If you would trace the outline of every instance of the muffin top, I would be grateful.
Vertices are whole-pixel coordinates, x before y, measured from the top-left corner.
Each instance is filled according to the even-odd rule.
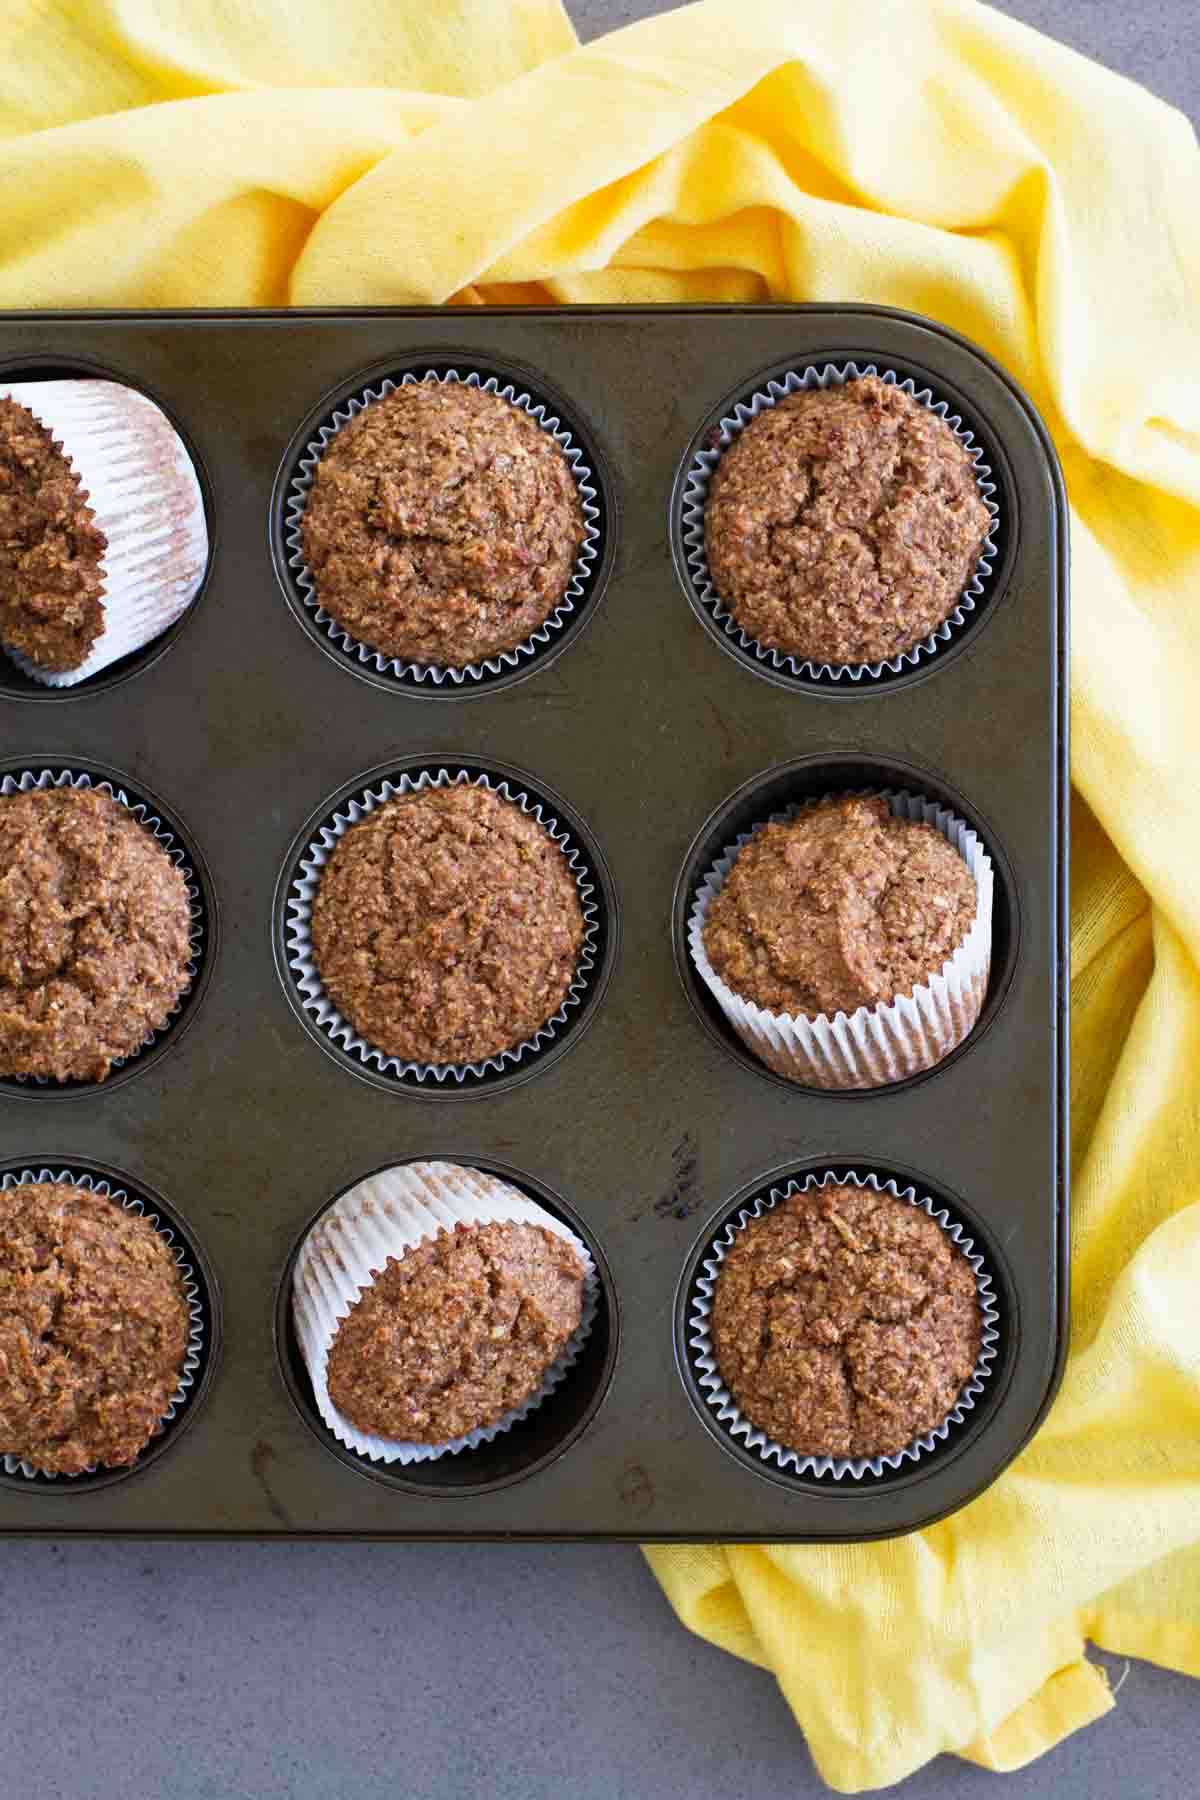
[[[189,1309],[178,1267],[166,1242],[144,1218],[104,1196],[68,1183],[31,1183],[0,1191],[0,1452],[15,1455],[43,1472],[69,1475],[132,1463],[158,1430],[180,1380],[189,1337]]]
[[[712,475],[705,517],[707,559],[715,588],[743,631],[764,647],[834,666],[883,662],[921,642],[945,621],[970,581],[991,523],[969,455],[943,420],[894,384],[865,375],[840,387],[796,392],[755,417],[722,455]]]
[[[353,637],[386,655],[423,664],[458,668],[513,648],[539,629],[564,596],[584,533],[580,496],[564,453],[552,435],[523,410],[498,395],[464,383],[429,380],[405,385],[369,405],[338,432],[318,464],[303,516],[302,548],[320,605]]]
[[[95,789],[53,788],[0,796],[0,1075],[101,1081],[115,1061],[131,1055],[165,1022],[188,983],[190,903],[184,878],[156,838],[119,801]]]
[[[95,523],[86,492],[60,444],[28,409],[0,391],[0,640],[48,671],[63,672],[80,667],[105,623],[103,562],[108,540]]]
[[[364,1040],[400,1060],[445,1065],[480,1061],[529,1039],[560,1007],[573,980],[584,930],[576,885],[566,859],[544,827],[514,803],[485,788],[462,784],[411,793],[386,801],[341,837],[322,873],[312,911],[311,934],[314,960],[327,994]]]
[[[707,912],[702,939],[712,970],[741,998],[779,1015],[816,1016],[890,1003],[939,971],[966,937],[975,917],[977,894],[972,872],[954,847],[932,826],[895,817],[882,797],[866,796],[823,802],[803,809],[790,822],[765,824],[742,849]]]
[[[808,1456],[869,1457],[893,1453],[944,1422],[979,1357],[981,1320],[974,1272],[933,1217],[904,1200],[847,1184],[794,1194],[745,1226],[720,1262],[710,1326],[719,1372],[744,1416],[778,1442]]]
[[[400,1442],[445,1443],[494,1423],[535,1393],[581,1321],[584,1269],[572,1244],[541,1226],[507,1220],[443,1230],[387,1264],[338,1327],[326,1361],[328,1390],[333,1406],[360,1431]]]

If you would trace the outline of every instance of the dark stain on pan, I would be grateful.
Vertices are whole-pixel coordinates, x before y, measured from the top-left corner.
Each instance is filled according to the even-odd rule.
[[[625,1464],[618,1486],[618,1492],[623,1503],[632,1511],[639,1514],[647,1512],[653,1507],[656,1496],[653,1481],[643,1465],[632,1460]]]
[[[250,1461],[253,1474],[263,1493],[273,1517],[287,1529],[291,1529],[291,1523],[286,1510],[273,1491],[267,1475],[275,1458],[276,1453],[270,1441],[260,1439],[255,1445]]]
[[[697,1191],[698,1155],[695,1137],[692,1132],[686,1130],[672,1152],[672,1185],[654,1204],[654,1213],[661,1218],[672,1217],[683,1220],[691,1216],[701,1201]]]

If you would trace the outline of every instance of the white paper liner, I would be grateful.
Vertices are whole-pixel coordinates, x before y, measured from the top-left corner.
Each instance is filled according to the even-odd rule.
[[[395,1166],[365,1179],[336,1200],[311,1230],[298,1255],[293,1280],[293,1317],[321,1420],[344,1446],[376,1462],[408,1464],[429,1461],[489,1442],[532,1412],[565,1378],[578,1356],[596,1315],[599,1283],[595,1265],[584,1243],[558,1219],[500,1178],[451,1163],[438,1161]],[[409,1249],[456,1227],[508,1221],[542,1226],[573,1246],[584,1267],[584,1286],[580,1324],[533,1394],[495,1423],[443,1444],[400,1442],[360,1432],[336,1410],[329,1397],[326,1375],[328,1354],[339,1326],[391,1257],[400,1261]]]
[[[596,941],[600,918],[593,879],[569,832],[535,800],[507,782],[442,767],[363,790],[342,804],[306,847],[298,874],[288,890],[286,936],[288,962],[305,1008],[327,1036],[347,1052],[384,1073],[460,1083],[490,1072],[501,1073],[544,1048],[585,996],[596,957]],[[538,822],[562,852],[575,880],[584,929],[574,978],[560,1007],[526,1040],[479,1062],[460,1064],[427,1064],[401,1060],[364,1040],[325,993],[313,955],[310,933],[312,907],[323,869],[335,846],[348,829],[387,800],[414,792],[459,785],[478,785],[515,804]]]
[[[976,885],[976,912],[967,934],[952,956],[908,995],[874,1007],[809,1017],[772,1013],[737,995],[713,970],[702,939],[709,907],[723,886],[741,850],[762,827],[762,823],[727,846],[698,889],[688,919],[688,947],[696,969],[739,1037],[762,1062],[789,1080],[827,1090],[859,1089],[887,1085],[935,1066],[963,1041],[977,1021],[986,994],[991,962],[993,866],[977,834],[947,808],[914,793],[881,790],[894,816],[932,825],[954,846],[969,868]],[[765,823],[785,823],[819,801],[806,801],[774,813]]]
[[[866,1475],[881,1476],[885,1470],[898,1470],[947,1439],[953,1426],[963,1423],[993,1370],[999,1346],[999,1308],[993,1284],[984,1259],[962,1227],[952,1222],[948,1212],[912,1187],[900,1189],[894,1179],[881,1184],[875,1176],[848,1171],[843,1178],[830,1171],[789,1182],[741,1209],[714,1239],[696,1282],[688,1327],[688,1346],[693,1372],[706,1401],[729,1432],[763,1460],[797,1475],[860,1480]],[[714,1291],[724,1256],[741,1229],[795,1193],[812,1191],[830,1185],[852,1185],[895,1197],[927,1212],[943,1229],[974,1270],[981,1315],[981,1344],[979,1357],[954,1406],[941,1425],[893,1453],[869,1458],[838,1458],[800,1453],[773,1440],[743,1416],[721,1378],[709,1326]]]
[[[1000,515],[997,484],[970,429],[928,387],[918,390],[915,382],[873,362],[861,365],[851,362],[843,364],[808,365],[771,382],[736,404],[732,413],[720,419],[718,446],[699,450],[691,460],[682,494],[682,542],[694,594],[727,637],[748,656],[774,670],[803,678],[859,681],[889,672],[899,674],[938,652],[974,611],[996,564]],[[839,387],[864,375],[876,375],[908,394],[945,421],[973,460],[979,492],[992,521],[971,580],[943,624],[917,645],[884,661],[856,665],[821,663],[765,647],[742,630],[716,590],[708,567],[704,522],[709,483],[722,454],[752,419],[790,394],[805,390]]]
[[[18,776],[9,773],[0,778],[0,797],[42,789],[69,787],[81,790],[95,789],[116,799],[151,833],[184,877],[189,901],[190,917],[190,956],[185,970],[186,982],[164,1023],[146,1036],[141,1045],[127,1057],[113,1060],[110,1072],[123,1068],[169,1030],[197,976],[204,952],[205,914],[199,882],[176,836],[145,802],[132,802],[124,790],[105,780],[94,780],[89,774],[68,769],[24,771]],[[73,1084],[56,1082],[52,1077],[15,1075],[2,1078],[32,1090],[68,1091]],[[104,1082],[75,1082],[74,1088],[89,1092],[104,1086]]]
[[[16,1173],[8,1172],[0,1180],[0,1192],[24,1185],[53,1183],[78,1187],[95,1192],[144,1217],[169,1246],[179,1270],[190,1315],[189,1335],[179,1381],[161,1421],[162,1427],[173,1421],[193,1385],[204,1354],[204,1326],[199,1284],[172,1227],[161,1220],[139,1197],[129,1195],[124,1189],[85,1173],[75,1173],[68,1169],[25,1168]],[[41,1470],[6,1451],[0,1458],[5,1473],[10,1477],[20,1475],[32,1481],[72,1483],[97,1472],[99,1464],[74,1476]]]
[[[510,382],[451,369],[404,372],[398,384],[389,378],[349,399],[308,444],[287,490],[284,533],[289,567],[303,603],[332,641],[381,673],[438,687],[448,682],[456,686],[516,668],[551,642],[552,636],[566,624],[582,600],[600,554],[600,505],[593,472],[570,431],[549,407]],[[524,411],[552,435],[564,453],[579,491],[585,536],[563,596],[537,630],[517,646],[486,659],[457,668],[390,657],[351,635],[320,605],[316,584],[304,560],[301,527],[308,497],[320,459],[341,428],[366,407],[402,387],[426,381],[460,382],[498,395]]]
[[[58,442],[77,475],[108,546],[102,560],[104,626],[80,667],[59,673],[43,669],[15,647],[3,646],[13,662],[27,675],[55,689],[74,686],[162,635],[186,609],[201,586],[208,560],[208,536],[202,494],[191,458],[174,428],[154,402],[133,388],[104,380],[78,379],[0,384],[0,393],[28,409]]]

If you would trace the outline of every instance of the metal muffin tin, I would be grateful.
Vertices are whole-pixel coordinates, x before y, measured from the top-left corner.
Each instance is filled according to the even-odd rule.
[[[0,1534],[852,1541],[898,1534],[946,1516],[990,1483],[1034,1432],[1061,1376],[1067,1319],[1067,523],[1062,481],[1046,431],[1017,385],[981,351],[937,325],[880,308],[813,306],[0,316],[0,378],[75,371],[140,386],[176,420],[197,461],[210,517],[212,564],[200,599],[163,641],[78,689],[51,691],[0,667],[0,766],[93,769],[160,803],[202,870],[210,930],[204,978],[186,1017],[110,1084],[60,1093],[12,1082],[0,1090],[0,1164],[110,1169],[186,1225],[219,1330],[184,1430],[172,1429],[119,1481],[0,1481]],[[984,446],[1002,508],[1001,554],[969,628],[910,672],[876,682],[794,683],[732,652],[692,596],[680,537],[680,485],[695,448],[735,398],[789,368],[854,360],[912,376],[948,401]],[[509,1081],[383,1082],[303,1025],[282,952],[281,900],[305,833],[357,786],[419,765],[491,771],[561,803],[603,894],[604,948],[577,1020]],[[600,557],[577,616],[551,647],[492,683],[409,686],[381,679],[310,629],[287,569],[283,503],[296,459],[312,431],[348,394],[410,367],[495,371],[552,403],[587,450],[603,501]],[[723,1221],[789,1175],[844,1167],[917,1186],[979,1241],[1000,1298],[1000,1353],[984,1395],[936,1451],[877,1479],[799,1478],[758,1460],[726,1435],[688,1372],[684,1330],[697,1267]],[[691,971],[682,927],[696,880],[724,843],[785,800],[878,782],[941,796],[980,831],[998,869],[995,956],[985,1012],[968,1041],[935,1071],[885,1090],[825,1095],[772,1077],[734,1039]],[[338,1192],[385,1164],[433,1155],[475,1164],[514,1181],[585,1236],[600,1269],[604,1300],[586,1352],[556,1395],[492,1445],[403,1470],[379,1468],[338,1447],[318,1420],[290,1328],[286,1283],[301,1235]]]

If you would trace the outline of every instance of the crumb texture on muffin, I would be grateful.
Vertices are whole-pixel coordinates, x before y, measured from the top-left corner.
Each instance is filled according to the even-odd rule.
[[[534,1394],[580,1324],[584,1267],[571,1244],[543,1227],[511,1220],[444,1229],[387,1264],[338,1328],[328,1353],[327,1382],[332,1405],[358,1430],[398,1442],[447,1443],[494,1423]]]
[[[795,392],[753,418],[720,458],[711,478],[705,515],[706,552],[714,587],[742,630],[763,647],[834,667],[882,662],[911,649],[944,624],[972,577],[991,523],[970,457],[945,421],[893,384],[866,375],[836,387]]]
[[[80,479],[62,448],[31,411],[0,391],[0,640],[50,672],[65,672],[80,667],[105,624],[103,559],[108,540],[97,526]]]
[[[97,1193],[68,1183],[27,1183],[0,1192],[0,1452],[16,1456],[42,1472],[74,1476],[95,1468],[129,1466],[158,1432],[181,1378],[190,1330],[189,1309],[179,1270],[168,1245],[144,1217]]]
[[[499,395],[462,382],[429,380],[404,385],[367,407],[338,432],[318,463],[301,524],[303,552],[319,603],[348,634],[387,656],[426,665],[459,668],[512,649],[535,633],[563,599],[585,533],[580,496],[566,456],[554,437],[526,412]]]
[[[981,1343],[981,1317],[974,1273],[962,1254],[930,1215],[906,1201],[866,1188],[839,1184],[792,1195],[739,1231],[721,1264],[713,1298],[711,1333],[720,1375],[745,1418],[777,1442],[803,1455],[859,1458],[893,1454],[945,1422],[977,1361]]]
[[[713,971],[738,996],[773,1013],[809,1017],[890,1003],[941,970],[971,929],[977,902],[975,880],[962,856],[934,826],[893,816],[882,796],[864,796],[819,803],[804,809],[788,822],[765,824],[741,850],[706,915],[702,941]]]
[[[103,1081],[115,1061],[129,1056],[165,1023],[188,983],[190,904],[185,880],[163,847],[126,807],[102,791],[63,787],[0,796],[0,1075]]]
[[[544,827],[516,804],[483,787],[462,784],[419,791],[386,801],[345,832],[323,870],[312,908],[311,935],[314,960],[325,991],[363,1039],[388,1055],[412,1062],[445,1065],[482,1061],[531,1037],[564,1003],[574,976],[585,929],[575,882],[566,858]]]

